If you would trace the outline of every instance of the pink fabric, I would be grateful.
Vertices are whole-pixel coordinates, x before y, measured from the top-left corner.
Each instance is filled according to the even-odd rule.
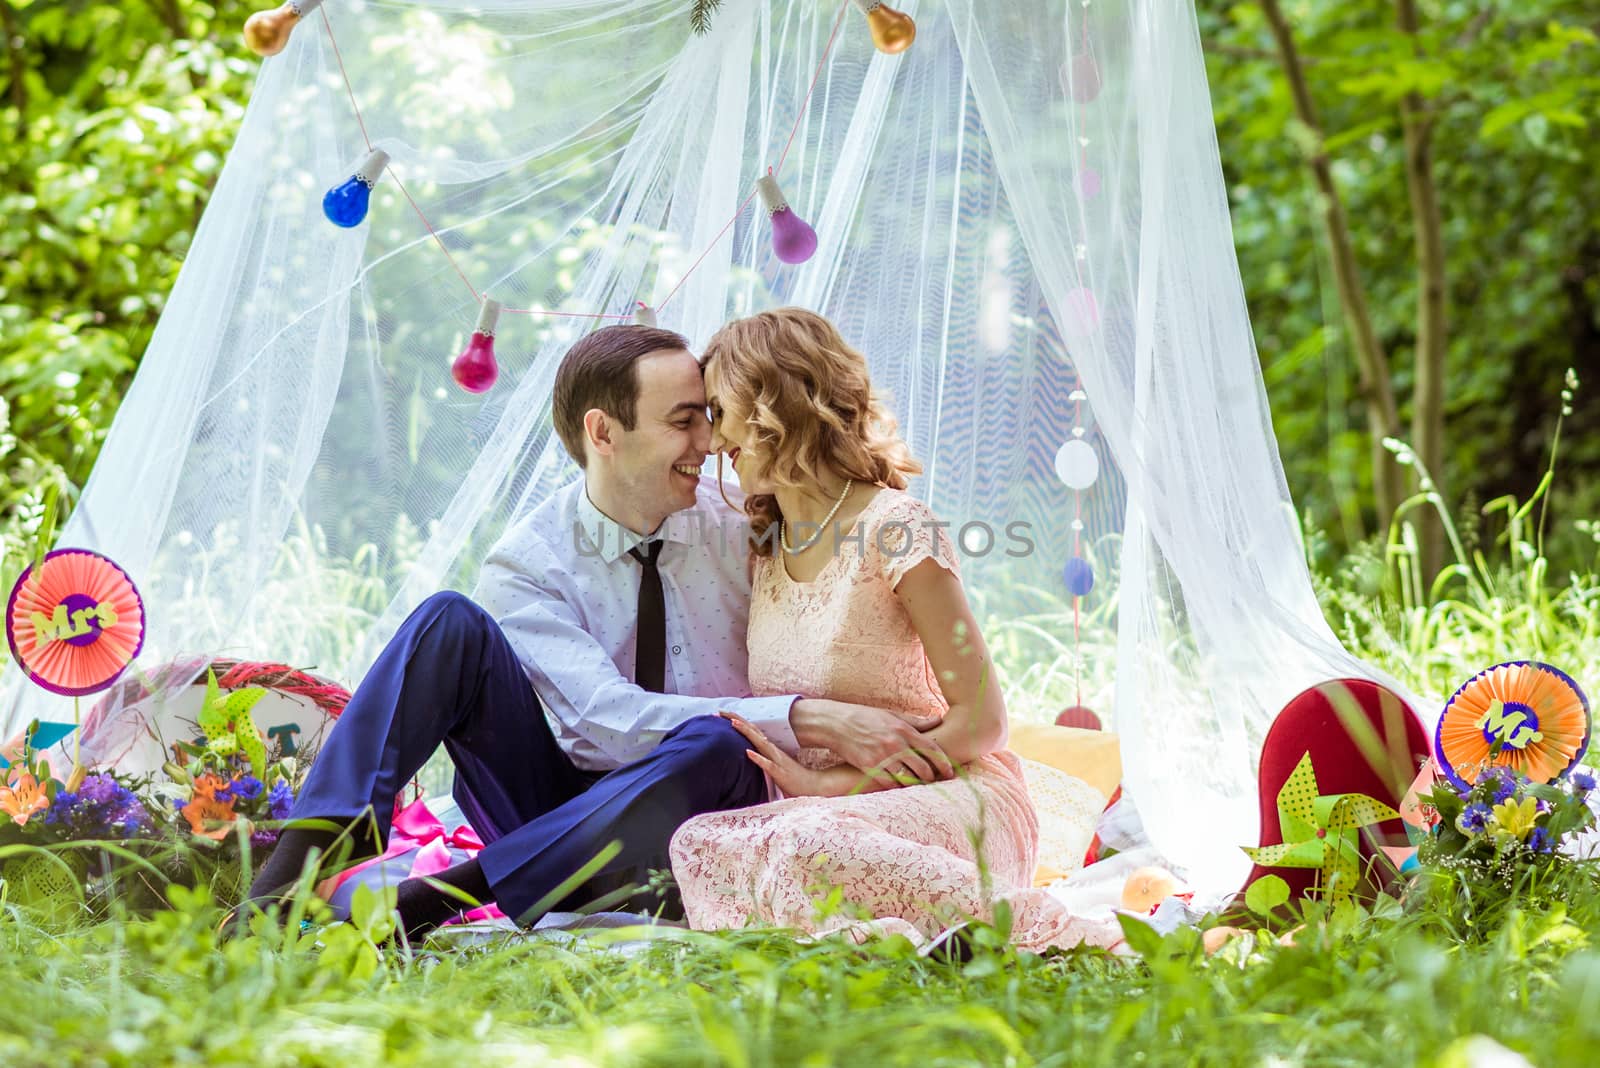
[[[798,797],[740,810],[698,816],[684,824],[672,839],[671,857],[689,921],[697,929],[726,929],[756,923],[861,937],[899,933],[920,944],[967,916],[990,920],[996,900],[1007,900],[1013,914],[1013,940],[1023,949],[1114,944],[1122,939],[1117,923],[1077,918],[1048,893],[1031,887],[1038,842],[1037,820],[1017,758],[1004,750],[967,765],[958,781],[835,798]],[[795,693],[888,707],[920,726],[936,723],[949,711],[913,625],[893,588],[910,569],[928,558],[959,575],[955,549],[927,506],[904,492],[884,489],[866,506],[853,533],[865,535],[862,544],[847,539],[813,582],[795,583],[777,557],[757,561],[749,626],[749,673],[755,695]],[[801,756],[810,767],[839,763],[828,750],[808,750]]]
[[[330,879],[323,887],[324,896],[331,898],[341,885],[370,868],[409,853],[415,854],[409,874],[413,878],[433,876],[457,862],[451,851],[453,847],[473,855],[482,850],[483,844],[473,829],[465,825],[447,832],[442,823],[429,809],[424,799],[419,798],[395,814],[387,850],[382,856],[349,869]],[[466,912],[462,918],[468,922],[500,918],[505,914],[491,904]]]

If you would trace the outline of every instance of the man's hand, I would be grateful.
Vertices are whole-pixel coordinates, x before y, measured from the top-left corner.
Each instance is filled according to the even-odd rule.
[[[861,770],[881,769],[898,778],[905,777],[924,783],[954,778],[954,767],[938,743],[892,712],[878,707],[821,699],[800,698],[791,708],[790,724],[801,746],[828,748],[849,764]]]

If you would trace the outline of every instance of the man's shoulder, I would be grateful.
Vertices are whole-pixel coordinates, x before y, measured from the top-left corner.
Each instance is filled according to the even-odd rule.
[[[583,480],[579,478],[557,490],[530,511],[515,519],[505,528],[491,553],[518,550],[553,551],[553,546],[561,543],[563,531],[569,531],[576,516],[576,498],[583,490]]]

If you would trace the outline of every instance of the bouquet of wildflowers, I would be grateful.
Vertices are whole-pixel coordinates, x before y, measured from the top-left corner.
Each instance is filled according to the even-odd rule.
[[[1588,799],[1597,786],[1594,775],[1582,767],[1550,784],[1536,783],[1509,767],[1489,766],[1466,790],[1458,790],[1441,778],[1431,793],[1422,797],[1424,816],[1434,829],[1419,845],[1418,860],[1425,870],[1449,877],[1449,882],[1477,898],[1539,893],[1553,878],[1568,874],[1589,875],[1586,867],[1563,852],[1570,839],[1594,826],[1596,818]]]
[[[277,842],[277,829],[266,824],[287,820],[293,802],[298,763],[287,756],[269,764],[263,737],[250,719],[249,710],[266,692],[258,686],[221,693],[214,674],[210,672],[199,724],[207,736],[203,743],[178,742],[174,747],[175,760],[164,765],[171,782],[162,790],[192,836],[220,843],[236,841],[241,820],[253,851],[263,852]]]

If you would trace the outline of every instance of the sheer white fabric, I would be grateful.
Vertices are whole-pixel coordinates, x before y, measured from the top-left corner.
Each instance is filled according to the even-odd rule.
[[[1082,504],[1100,578],[1085,607],[1116,630],[1085,674],[1115,682],[1085,695],[1122,735],[1128,782],[1157,845],[1202,885],[1235,881],[1249,865],[1236,846],[1255,840],[1254,755],[1267,722],[1291,694],[1333,674],[1372,674],[1342,651],[1313,599],[1271,427],[1235,259],[1196,26],[1187,0],[1034,0],[1027,4],[903,0],[920,29],[908,53],[878,55],[852,9],[803,115],[799,110],[839,8],[806,0],[724,3],[705,38],[689,34],[686,0],[387,0],[325,4],[372,141],[393,157],[363,226],[342,231],[321,217],[321,193],[351,175],[367,150],[319,12],[300,25],[283,55],[265,61],[247,115],[167,309],[62,542],[103,550],[134,574],[148,602],[147,666],[190,652],[283,660],[355,682],[404,616],[438,587],[470,588],[482,556],[506,523],[577,473],[551,433],[547,402],[557,357],[590,323],[505,313],[496,340],[502,379],[481,398],[457,390],[448,373],[476,318],[477,300],[399,192],[403,181],[474,288],[510,306],[628,314],[634,300],[659,305],[706,247],[711,251],[659,314],[698,346],[728,317],[791,302],[824,311],[866,353],[927,473],[911,487],[948,520],[990,524],[994,548],[962,567],[988,619],[1010,619],[1061,603],[1073,505],[1051,462],[1073,425],[1072,389],[1087,389],[1101,474]],[[711,241],[766,168],[778,163],[798,114],[799,126],[779,182],[821,240],[815,257],[797,268],[778,263],[756,204],[718,244]],[[1,696],[8,726],[63,710],[7,671]],[[1013,712],[1044,719],[1057,710],[1013,677]],[[1006,533],[1026,522],[1027,555]],[[1070,626],[1045,636],[1069,647]]]

